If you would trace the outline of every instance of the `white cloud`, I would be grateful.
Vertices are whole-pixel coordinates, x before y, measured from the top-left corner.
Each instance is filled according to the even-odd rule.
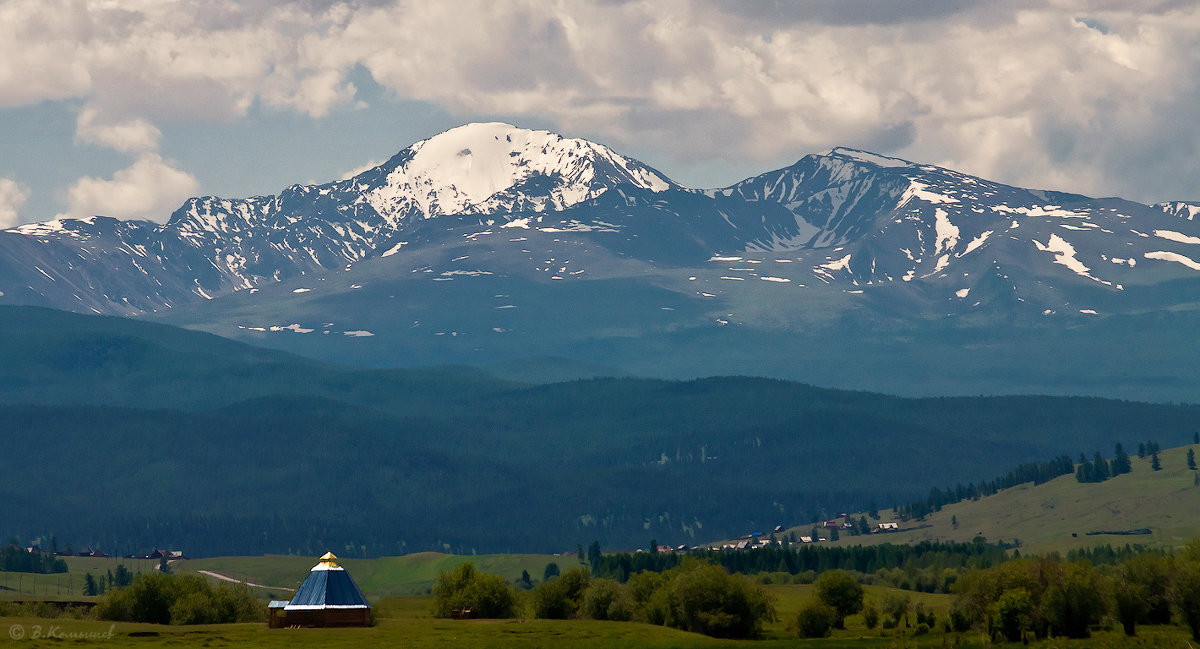
[[[1200,6],[1193,2],[980,1],[918,0],[782,3],[687,2],[678,0],[548,2],[543,0],[431,2],[267,2],[146,0],[111,3],[34,0],[6,0],[0,14],[0,107],[75,97],[96,113],[78,128],[78,139],[132,152],[156,151],[157,123],[237,121],[254,106],[337,120],[359,102],[350,71],[365,70],[395,98],[426,101],[465,117],[483,115],[553,126],[570,134],[596,137],[621,149],[635,149],[666,170],[713,158],[746,167],[844,144],[941,164],[1014,184],[1152,199],[1187,198],[1200,171]]]
[[[29,196],[29,189],[14,180],[6,178],[0,178],[0,229],[11,228],[21,223],[20,210]]]
[[[187,198],[194,195],[199,185],[192,175],[176,168],[155,153],[147,153],[140,156],[130,167],[117,171],[110,180],[85,176],[76,181],[68,191],[68,212],[58,216],[76,218],[99,215],[121,218],[142,218],[163,222]]]
[[[1097,11],[1094,4],[1064,1],[1043,6],[1025,2],[977,3],[955,12],[928,11],[907,22],[901,12],[877,21],[826,2],[817,21],[731,15],[697,4],[664,1],[615,3],[469,2],[363,6],[316,38],[337,67],[359,64],[399,96],[430,101],[462,113],[523,116],[552,121],[571,133],[597,133],[615,145],[660,151],[671,162],[718,158],[734,161],[773,160],[845,143],[949,165],[1004,181],[1042,187],[1147,197],[1148,191],[1187,191],[1199,170],[1200,120],[1194,119],[1200,91],[1200,5],[1125,8],[1119,2]]]
[[[102,145],[119,151],[136,153],[156,151],[161,133],[158,128],[143,119],[135,119],[112,123],[104,123],[99,118],[99,111],[93,107],[86,107],[78,114],[76,130],[76,141]]]

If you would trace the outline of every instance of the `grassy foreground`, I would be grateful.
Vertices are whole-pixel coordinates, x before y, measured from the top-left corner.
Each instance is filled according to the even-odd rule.
[[[148,648],[159,647],[306,647],[364,649],[376,647],[514,649],[688,649],[813,647],[818,648],[848,647],[917,648],[1006,646],[987,643],[980,634],[931,633],[916,637],[911,629],[866,630],[860,614],[847,618],[847,630],[835,631],[831,638],[801,641],[787,631],[787,623],[803,600],[812,595],[811,585],[768,586],[776,598],[781,620],[767,626],[763,639],[748,641],[721,640],[647,624],[574,620],[562,621],[525,619],[450,621],[429,616],[431,597],[423,595],[389,597],[375,601],[377,625],[370,628],[342,629],[268,629],[265,624],[238,624],[195,626],[169,626],[84,620],[25,617],[0,618],[0,646],[34,647],[45,646],[91,646]],[[1189,635],[1182,627],[1140,627],[1137,638],[1125,638],[1118,628],[1099,630],[1087,640],[1049,640],[1029,645],[1047,648],[1113,649],[1119,647],[1157,647],[1165,649],[1189,649]],[[952,596],[909,593],[943,618]],[[880,598],[888,589],[868,586],[867,598]]]

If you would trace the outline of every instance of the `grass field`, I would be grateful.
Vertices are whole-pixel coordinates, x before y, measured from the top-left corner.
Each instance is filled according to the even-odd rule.
[[[43,599],[53,601],[86,601],[92,598],[82,596],[86,575],[91,573],[95,579],[105,577],[119,565],[123,565],[134,574],[149,572],[157,569],[158,560],[127,559],[116,557],[97,558],[85,557],[65,557],[69,572],[53,574],[13,573],[0,571],[0,600]]]
[[[402,646],[411,649],[455,648],[482,649],[772,649],[797,646],[819,648],[847,647],[918,648],[1004,646],[986,644],[979,634],[946,634],[937,631],[917,637],[911,629],[866,630],[859,614],[847,619],[847,628],[824,640],[799,640],[786,629],[788,621],[812,591],[812,586],[767,586],[776,597],[781,619],[767,627],[762,639],[747,641],[722,640],[646,624],[572,620],[564,621],[527,619],[450,621],[429,616],[430,596],[420,595],[389,597],[375,601],[377,625],[370,628],[344,629],[268,629],[265,624],[238,624],[189,627],[23,617],[0,618],[0,646],[38,647],[43,646],[91,646],[148,648],[163,647],[229,647],[362,649]],[[1187,632],[1177,627],[1141,627],[1138,638],[1128,640],[1119,631],[1099,630],[1092,639],[1077,641],[1054,640],[1031,644],[1036,647],[1111,649],[1138,646],[1180,649],[1189,648]],[[924,601],[942,620],[952,597],[911,593],[915,601]],[[867,597],[880,597],[887,589],[866,587]]]
[[[480,571],[502,575],[512,583],[520,578],[524,569],[535,580],[540,580],[548,564],[554,562],[564,572],[579,565],[577,557],[529,554],[465,556],[427,552],[394,557],[383,557],[376,559],[339,559],[339,563],[347,569],[367,596],[374,598],[430,592],[440,572],[468,561],[473,562]],[[291,589],[296,589],[317,562],[317,557],[268,555],[260,557],[223,557],[189,560],[178,563],[178,570],[192,572],[209,571],[258,585],[256,592],[276,598],[287,599]]]
[[[1200,535],[1200,488],[1194,484],[1195,473],[1186,466],[1187,446],[1159,452],[1162,471],[1151,471],[1150,459],[1133,457],[1133,471],[1099,483],[1079,483],[1073,475],[1063,476],[1041,485],[1024,484],[975,501],[966,501],[947,506],[923,520],[904,523],[907,531],[866,536],[843,536],[836,544],[914,543],[926,540],[970,542],[978,534],[992,542],[1020,540],[1022,554],[1051,552],[1109,544],[1120,547],[1127,543],[1158,547],[1175,548]],[[1147,527],[1153,534],[1129,536],[1086,534],[1091,531],[1130,530]],[[798,535],[809,535],[810,525],[791,528]],[[883,520],[889,520],[890,510],[880,510]]]

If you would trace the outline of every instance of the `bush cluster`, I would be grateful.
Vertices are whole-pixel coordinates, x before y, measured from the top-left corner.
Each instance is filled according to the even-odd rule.
[[[506,618],[515,616],[516,608],[516,601],[513,589],[502,576],[479,572],[471,561],[459,565],[451,571],[441,572],[433,589],[433,616],[447,618],[454,616],[455,612],[469,610],[472,617],[487,618]]]
[[[103,620],[182,625],[266,621],[266,609],[244,584],[223,584],[215,586],[200,575],[176,575],[152,573],[137,576],[129,586],[111,591],[100,599],[94,610],[94,616]]]
[[[1012,642],[1034,637],[1063,636],[1073,638],[1089,637],[1092,627],[1111,614],[1120,622],[1127,635],[1135,635],[1137,624],[1165,624],[1171,621],[1173,611],[1190,629],[1194,640],[1200,641],[1200,540],[1192,540],[1181,553],[1173,557],[1151,554],[1134,556],[1121,563],[1097,568],[1088,560],[1064,561],[1056,556],[1016,560],[985,570],[968,573],[959,581],[959,594],[950,610],[950,626],[961,631],[974,627],[984,630],[996,638]]]
[[[750,638],[760,634],[764,622],[776,619],[773,599],[761,587],[742,577],[731,575],[719,566],[694,559],[685,559],[681,565],[665,572],[645,572],[632,575],[626,585],[612,579],[593,577],[584,567],[570,570],[537,584],[529,595],[529,604],[533,616],[544,619],[586,619],[621,621],[639,621],[668,626],[721,638]],[[515,615],[514,589],[499,576],[479,573],[467,562],[450,572],[442,572],[434,589],[434,615],[449,618],[454,610],[469,608],[473,617],[509,617]]]

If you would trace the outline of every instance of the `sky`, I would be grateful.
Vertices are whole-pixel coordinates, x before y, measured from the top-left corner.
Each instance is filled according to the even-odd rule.
[[[840,145],[940,165],[1013,185],[1151,202],[1200,199],[1200,7],[1195,0],[815,0],[744,2],[729,0],[457,0],[449,2],[282,0],[0,0],[0,226],[97,214],[164,221],[187,197],[273,195],[292,183],[326,183],[385,160],[412,143],[470,121],[501,121],[601,142],[691,187],[721,187]]]

